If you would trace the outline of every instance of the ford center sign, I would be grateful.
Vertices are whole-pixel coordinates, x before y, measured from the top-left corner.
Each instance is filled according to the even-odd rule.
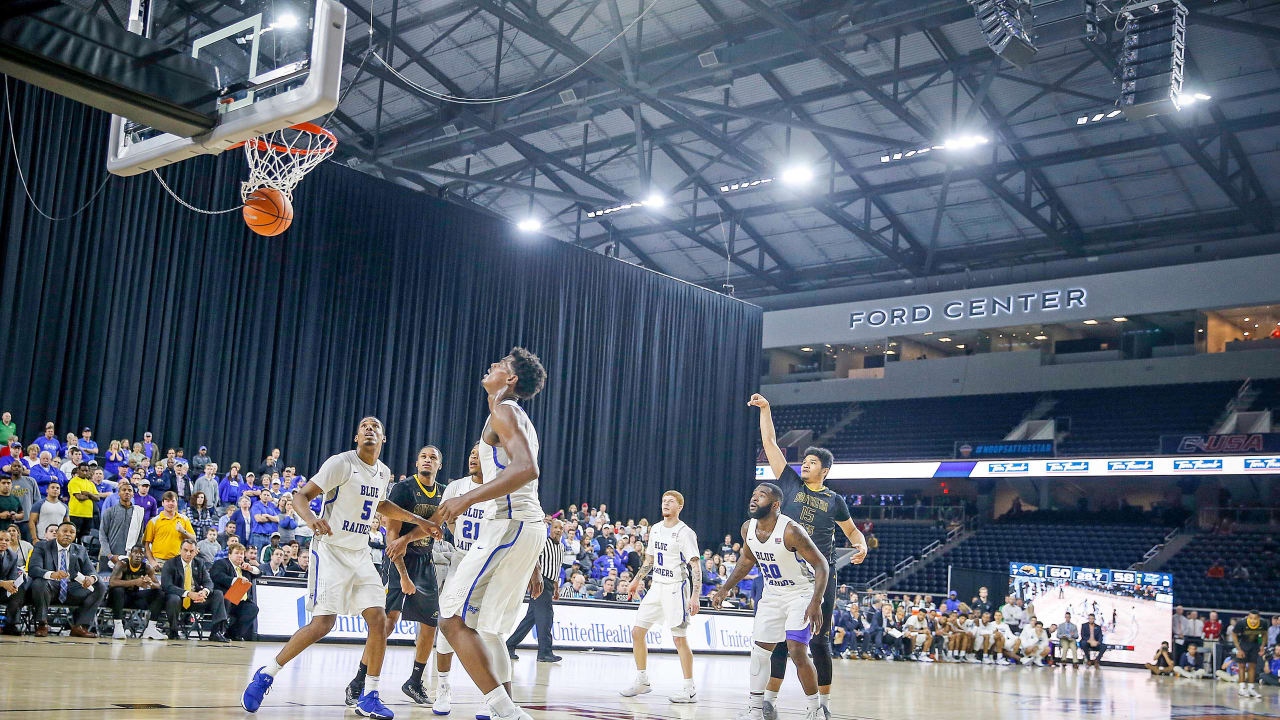
[[[1028,315],[1087,307],[1087,291],[1083,288],[1076,287],[1061,289],[1047,289],[1003,295],[976,296],[942,302],[905,305],[850,311],[849,330],[857,330],[864,327],[879,328],[891,327],[906,328],[915,325],[923,325],[937,319],[944,321],[958,321],[989,317],[994,319],[1009,316],[1011,323],[1029,322]]]

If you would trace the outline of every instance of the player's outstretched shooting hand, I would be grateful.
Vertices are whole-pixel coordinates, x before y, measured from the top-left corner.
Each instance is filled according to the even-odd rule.
[[[748,406],[764,409],[770,407],[770,403],[764,396],[759,393],[754,393],[748,401]]]

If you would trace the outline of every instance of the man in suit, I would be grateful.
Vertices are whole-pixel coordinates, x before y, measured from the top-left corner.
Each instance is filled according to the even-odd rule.
[[[49,631],[47,620],[48,607],[52,602],[76,608],[70,633],[72,637],[97,638],[97,634],[86,628],[92,621],[107,592],[107,583],[98,582],[94,567],[83,545],[75,543],[77,530],[72,522],[63,522],[57,529],[54,540],[41,541],[34,547],[29,562],[29,572],[31,579],[30,599],[36,624],[35,636],[46,637]]]
[[[218,559],[213,563],[210,573],[215,589],[225,595],[236,578],[244,578],[252,583],[261,571],[245,561],[245,548],[239,544],[229,547],[227,557]],[[259,611],[256,601],[256,583],[249,590],[237,605],[225,602],[228,621],[227,639],[232,640],[254,640],[254,623]]]
[[[1086,666],[1091,665],[1096,668],[1100,667],[1099,661],[1106,648],[1101,627],[1097,623],[1094,614],[1090,613],[1087,622],[1081,626],[1079,631],[1080,637],[1079,645],[1083,650]]]
[[[24,562],[19,550],[10,547],[10,532],[0,532],[0,603],[3,603],[5,610],[5,623],[1,634],[15,636],[20,635],[16,621],[27,592],[28,579],[24,571]]]
[[[186,538],[181,543],[179,555],[164,562],[161,574],[162,587],[167,596],[166,611],[170,621],[169,639],[177,639],[178,618],[181,611],[212,612],[213,620],[209,641],[223,643],[229,642],[223,633],[227,620],[227,614],[222,592],[214,588],[209,571],[198,557],[196,542]]]

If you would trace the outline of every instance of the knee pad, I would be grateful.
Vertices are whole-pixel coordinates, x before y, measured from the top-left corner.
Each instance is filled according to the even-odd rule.
[[[770,657],[770,677],[776,679],[784,679],[789,656],[787,644],[785,641],[775,645]]]
[[[768,681],[768,671],[771,652],[752,642],[750,669],[750,692],[755,693],[763,693]]]
[[[809,646],[816,672],[819,686],[829,686],[832,682],[832,656],[829,636],[823,635],[813,638],[810,642]]]

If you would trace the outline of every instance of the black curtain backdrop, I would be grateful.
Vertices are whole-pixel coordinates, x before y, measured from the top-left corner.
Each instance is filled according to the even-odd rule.
[[[24,194],[10,146],[6,118],[0,177],[0,340],[4,345],[0,409],[13,412],[24,443],[38,435],[47,419],[56,422],[59,436],[90,424],[105,453],[107,440],[153,432],[161,447],[207,445],[224,470],[232,459],[255,468],[273,446],[308,475],[327,456],[351,447],[358,418],[373,413],[385,421],[390,438],[383,457],[396,473],[407,473],[421,444],[443,447],[447,477],[459,477],[488,412],[479,379],[489,364],[518,343],[539,354],[550,373],[545,390],[526,406],[541,435],[542,501],[548,512],[572,502],[608,503],[615,518],[658,516],[660,491],[676,487],[688,498],[686,518],[705,538],[717,538],[742,520],[753,473],[756,420],[744,403],[758,381],[762,312],[753,306],[547,238],[525,238],[482,214],[326,162],[296,190],[293,228],[275,239],[250,234],[238,215],[205,216],[178,206],[150,175],[111,179],[84,214],[55,223],[38,215]],[[14,136],[32,194],[43,209],[57,216],[69,214],[90,198],[104,181],[108,118],[95,110],[10,80]],[[246,171],[242,153],[196,158],[160,171],[179,195],[202,208],[233,207]]]

